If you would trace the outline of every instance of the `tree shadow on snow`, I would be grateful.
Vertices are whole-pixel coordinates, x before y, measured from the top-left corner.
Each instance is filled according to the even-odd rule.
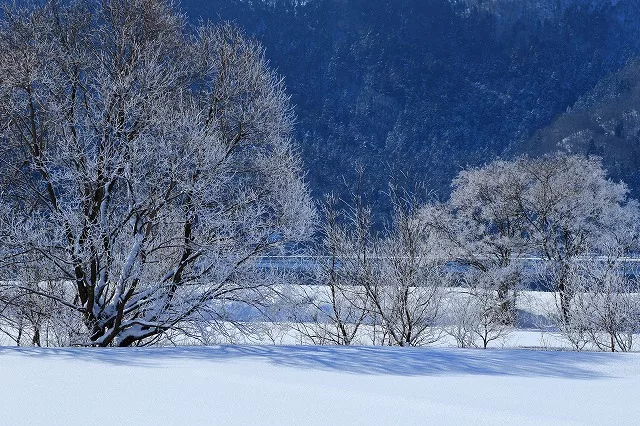
[[[77,361],[103,362],[109,364],[161,368],[180,366],[182,361],[192,360],[217,362],[216,366],[203,364],[201,368],[225,368],[219,363],[249,360],[285,367],[373,375],[423,376],[476,375],[534,377],[550,377],[576,379],[595,379],[609,377],[601,370],[606,364],[621,361],[625,354],[564,352],[496,349],[483,350],[444,348],[353,347],[321,346],[217,346],[216,347],[114,348],[0,348],[0,356],[26,356],[62,358]]]

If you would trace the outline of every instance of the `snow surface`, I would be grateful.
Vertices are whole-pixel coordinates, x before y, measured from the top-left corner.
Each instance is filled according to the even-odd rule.
[[[0,423],[13,425],[54,424],[62,425],[85,424],[205,424],[209,425],[258,424],[392,425],[429,424],[637,424],[640,414],[637,396],[640,390],[640,354],[587,353],[504,349],[489,350],[442,348],[415,348],[298,346],[218,346],[135,349],[39,348],[0,348]]]

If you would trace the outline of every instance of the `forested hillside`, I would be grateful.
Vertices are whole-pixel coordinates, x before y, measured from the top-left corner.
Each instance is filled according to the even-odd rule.
[[[640,62],[636,59],[617,72],[605,78],[593,89],[580,98],[575,105],[557,118],[548,126],[538,131],[524,144],[514,144],[513,149],[535,155],[556,150],[581,154],[602,156],[606,167],[614,178],[630,182],[634,197],[639,197],[640,182]]]
[[[412,179],[428,181],[432,188],[446,195],[451,178],[464,166],[484,163],[498,156],[557,149],[557,140],[530,139],[585,96],[640,53],[640,4],[634,0],[582,0],[494,1],[412,0],[384,1],[354,0],[268,1],[223,0],[212,2],[183,0],[181,5],[193,22],[201,19],[234,20],[264,44],[268,60],[284,78],[298,117],[296,133],[308,171],[308,177],[315,197],[332,190],[344,190],[343,177],[354,181],[354,163],[362,164],[366,170],[364,179],[376,200],[386,188],[390,176],[408,172]],[[623,163],[608,157],[620,151],[601,144],[595,152],[605,157],[605,165],[613,169],[615,177],[625,179],[636,193],[640,188],[635,154]],[[635,107],[625,104],[624,114]],[[557,136],[548,132],[542,138]]]

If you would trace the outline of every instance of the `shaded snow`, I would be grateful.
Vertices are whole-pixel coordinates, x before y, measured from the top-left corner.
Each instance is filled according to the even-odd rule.
[[[267,346],[223,346],[137,349],[62,349],[0,348],[0,362],[2,422],[6,424],[423,424],[610,424],[635,422],[640,414],[636,399],[640,384],[640,355],[516,350],[467,350],[447,348],[423,348]]]

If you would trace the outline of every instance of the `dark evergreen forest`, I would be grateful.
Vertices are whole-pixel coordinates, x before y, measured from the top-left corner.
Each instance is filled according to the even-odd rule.
[[[384,194],[390,179],[426,182],[430,189],[446,197],[451,179],[463,167],[483,164],[499,156],[508,157],[524,153],[535,155],[559,149],[600,155],[615,178],[627,181],[637,198],[640,187],[640,176],[636,171],[640,157],[640,118],[636,124],[635,111],[640,109],[639,75],[634,59],[640,52],[640,3],[636,0],[521,0],[466,1],[444,0],[318,0],[300,1],[182,0],[182,7],[193,23],[203,19],[235,21],[263,43],[269,61],[285,79],[298,119],[296,134],[308,172],[307,179],[316,198],[330,191],[345,191],[345,182],[354,183],[356,164],[364,166],[364,185],[373,200],[384,208]]]

